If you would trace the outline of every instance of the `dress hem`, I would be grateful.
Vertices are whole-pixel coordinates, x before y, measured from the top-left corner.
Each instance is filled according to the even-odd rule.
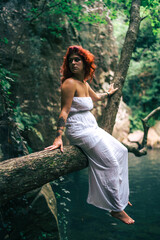
[[[113,209],[112,210],[107,208],[99,206],[97,204],[90,202],[87,200],[87,203],[92,205],[98,208],[108,211],[108,212],[114,211],[114,212],[120,212],[123,211],[127,207],[128,204],[128,202],[124,205],[124,207],[122,207],[122,209],[120,210],[121,209],[113,210]],[[129,201],[129,200],[128,201]]]

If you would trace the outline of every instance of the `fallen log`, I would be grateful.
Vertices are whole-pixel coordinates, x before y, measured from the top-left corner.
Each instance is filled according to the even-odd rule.
[[[72,146],[65,146],[62,154],[59,149],[52,151],[46,150],[38,152],[33,153],[22,157],[10,159],[0,163],[0,205],[4,204],[9,200],[26,193],[32,190],[42,186],[47,183],[59,178],[59,177],[75,171],[77,171],[87,167],[88,165],[87,157],[84,154],[78,147]]]

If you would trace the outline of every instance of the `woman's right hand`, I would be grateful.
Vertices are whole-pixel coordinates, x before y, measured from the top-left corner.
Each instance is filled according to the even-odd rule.
[[[60,148],[60,151],[63,152],[63,142],[61,137],[56,137],[52,145],[45,148],[45,150],[52,150]]]

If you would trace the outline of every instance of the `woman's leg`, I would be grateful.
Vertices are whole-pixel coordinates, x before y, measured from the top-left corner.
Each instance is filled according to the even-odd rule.
[[[88,157],[89,161],[89,192],[87,202],[96,206],[110,211],[112,216],[118,219],[127,224],[134,223],[134,220],[125,213],[124,209],[128,204],[129,189],[128,180],[128,152],[126,148],[118,141],[110,135],[103,130],[100,130],[101,138],[99,142],[92,148],[90,148],[86,140],[85,146],[81,147]]]

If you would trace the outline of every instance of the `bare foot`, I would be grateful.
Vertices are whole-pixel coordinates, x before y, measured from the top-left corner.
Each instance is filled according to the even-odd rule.
[[[132,204],[129,200],[128,202],[128,205],[131,206],[132,206]]]
[[[116,218],[120,220],[126,224],[133,224],[135,221],[130,217],[129,216],[125,211],[117,212],[111,211],[111,216]]]

